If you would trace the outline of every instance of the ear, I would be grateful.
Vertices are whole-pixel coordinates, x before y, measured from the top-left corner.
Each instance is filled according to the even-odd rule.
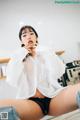
[[[38,40],[36,40],[37,45],[38,44]]]
[[[21,47],[24,47],[26,45],[22,44],[21,43]]]
[[[39,45],[38,44],[38,40],[36,40],[36,42],[35,46]]]

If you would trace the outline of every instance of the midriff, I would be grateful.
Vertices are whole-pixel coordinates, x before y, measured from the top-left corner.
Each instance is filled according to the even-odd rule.
[[[45,96],[37,89],[36,88],[36,92],[34,96],[32,97],[37,98],[35,97],[41,98],[45,98]]]

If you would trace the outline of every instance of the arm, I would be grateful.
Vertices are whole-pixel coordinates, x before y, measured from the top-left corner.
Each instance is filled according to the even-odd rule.
[[[24,48],[22,48],[18,50],[17,53],[12,56],[7,66],[6,73],[7,73],[7,77],[6,81],[11,85],[17,87],[17,85],[21,75],[22,75],[23,71],[23,65],[22,61],[23,59],[26,55],[27,53],[28,55],[28,51]]]
[[[55,54],[54,53],[52,60],[52,64],[54,67],[53,73],[52,74],[54,78],[53,84],[54,84],[56,88],[61,88],[62,86],[58,83],[57,79],[58,81],[58,77],[59,79],[65,72],[65,65],[59,57]]]
[[[48,68],[50,72],[49,71],[50,75],[50,83],[56,88],[61,88],[62,87],[58,82],[58,80],[57,82],[58,78],[60,78],[65,72],[65,65],[61,60],[55,53],[53,54],[49,52],[47,55],[47,58]]]

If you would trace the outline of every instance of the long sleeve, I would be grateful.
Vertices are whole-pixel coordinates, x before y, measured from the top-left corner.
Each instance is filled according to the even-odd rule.
[[[46,65],[48,68],[47,67],[49,76],[49,81],[54,87],[55,88],[61,88],[62,86],[58,83],[57,79],[58,81],[58,77],[59,79],[65,72],[65,65],[58,56],[54,53],[52,54],[49,50],[49,53],[47,53],[46,58]]]
[[[57,79],[61,77],[65,72],[65,65],[59,57],[55,54],[53,54],[52,60],[52,64],[54,68],[55,72],[55,78],[57,78]]]
[[[52,76],[51,74],[52,77],[51,82],[55,87],[56,88],[61,88],[62,86],[58,83],[57,79],[58,81],[58,77],[59,79],[65,72],[65,65],[58,56],[54,54],[52,57],[52,62],[51,62],[53,67],[51,71]],[[53,82],[52,83],[52,81],[53,81]]]
[[[22,61],[24,57],[25,57],[28,52],[28,50],[27,52],[25,48],[21,48],[16,52],[17,53],[13,55],[10,60],[7,66],[6,73],[7,73],[7,77],[6,81],[11,85],[17,87],[18,83],[19,80],[23,72],[23,65]]]

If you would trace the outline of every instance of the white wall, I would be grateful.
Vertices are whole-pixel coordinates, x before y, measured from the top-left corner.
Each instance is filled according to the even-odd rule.
[[[53,50],[65,50],[65,54],[63,55],[64,59],[65,62],[69,62],[75,59],[80,59],[80,18],[80,5],[73,4],[67,5],[69,4],[62,4],[64,5],[56,4],[55,5],[54,0],[13,0],[0,0],[0,57],[7,57],[16,49],[20,46],[20,43],[18,38],[18,34],[20,26],[19,23],[20,25],[23,21],[25,24],[29,24],[36,28],[37,32],[38,30],[39,37],[39,41],[41,45],[46,45],[52,47]]]

